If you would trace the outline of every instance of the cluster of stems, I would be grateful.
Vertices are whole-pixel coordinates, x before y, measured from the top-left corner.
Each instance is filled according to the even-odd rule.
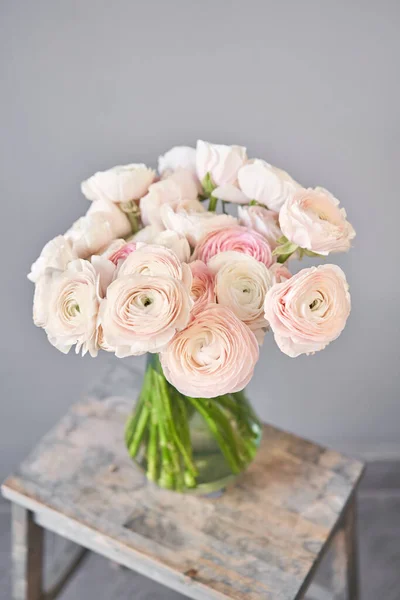
[[[161,487],[178,491],[197,488],[199,475],[193,450],[190,422],[196,411],[204,421],[210,434],[218,445],[232,474],[237,474],[243,471],[253,458],[256,450],[255,438],[259,435],[254,425],[258,420],[242,392],[211,398],[193,398],[179,393],[165,378],[157,355],[151,355],[145,374],[141,391],[134,412],[127,422],[125,434],[126,443],[130,456],[145,465],[147,479],[155,482]]]

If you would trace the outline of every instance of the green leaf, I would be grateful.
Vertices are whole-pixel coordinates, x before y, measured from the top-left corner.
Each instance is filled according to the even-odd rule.
[[[203,179],[202,184],[202,186],[205,192],[208,196],[211,196],[213,191],[216,187],[209,172],[207,172],[207,173]]]
[[[298,249],[298,245],[293,243],[289,241],[288,241],[283,244],[279,246],[274,250],[272,254],[275,256],[279,256],[285,254],[292,254]]]
[[[287,237],[283,235],[282,237],[281,235],[281,237],[277,239],[277,243],[280,245],[284,244],[288,241]]]

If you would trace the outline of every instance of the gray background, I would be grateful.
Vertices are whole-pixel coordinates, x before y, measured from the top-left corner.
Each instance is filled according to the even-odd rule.
[[[336,2],[184,0],[108,1],[1,0],[0,7],[0,70],[1,314],[0,477],[8,471],[104,368],[109,358],[89,359],[58,353],[31,322],[32,287],[25,275],[46,241],[69,226],[88,207],[78,188],[81,181],[95,171],[121,163],[142,161],[154,164],[159,153],[178,143],[194,144],[198,136],[209,141],[247,145],[250,154],[282,166],[305,185],[323,184],[340,198],[358,234],[353,251],[337,260],[347,273],[352,293],[353,313],[341,338],[316,356],[291,359],[281,354],[269,337],[249,391],[263,419],[327,444],[381,454],[396,453],[400,445],[399,372],[399,277],[397,273],[400,213],[399,90],[399,2]]]

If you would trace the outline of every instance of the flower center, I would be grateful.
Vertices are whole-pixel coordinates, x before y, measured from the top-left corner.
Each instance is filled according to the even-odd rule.
[[[315,311],[318,310],[319,306],[321,305],[322,301],[320,298],[315,298],[309,305],[309,307],[311,311]]]

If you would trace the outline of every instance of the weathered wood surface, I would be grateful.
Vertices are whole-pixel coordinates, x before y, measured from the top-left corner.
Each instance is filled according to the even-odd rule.
[[[198,600],[222,599],[239,600],[294,600],[304,589],[304,583],[336,526],[362,472],[362,463],[265,425],[262,444],[256,459],[249,469],[220,498],[197,498],[160,490],[148,483],[127,456],[123,439],[123,425],[130,406],[128,400],[118,397],[103,401],[93,400],[75,406],[53,431],[48,434],[21,467],[19,472],[3,484],[3,495],[34,512],[38,524]]]

